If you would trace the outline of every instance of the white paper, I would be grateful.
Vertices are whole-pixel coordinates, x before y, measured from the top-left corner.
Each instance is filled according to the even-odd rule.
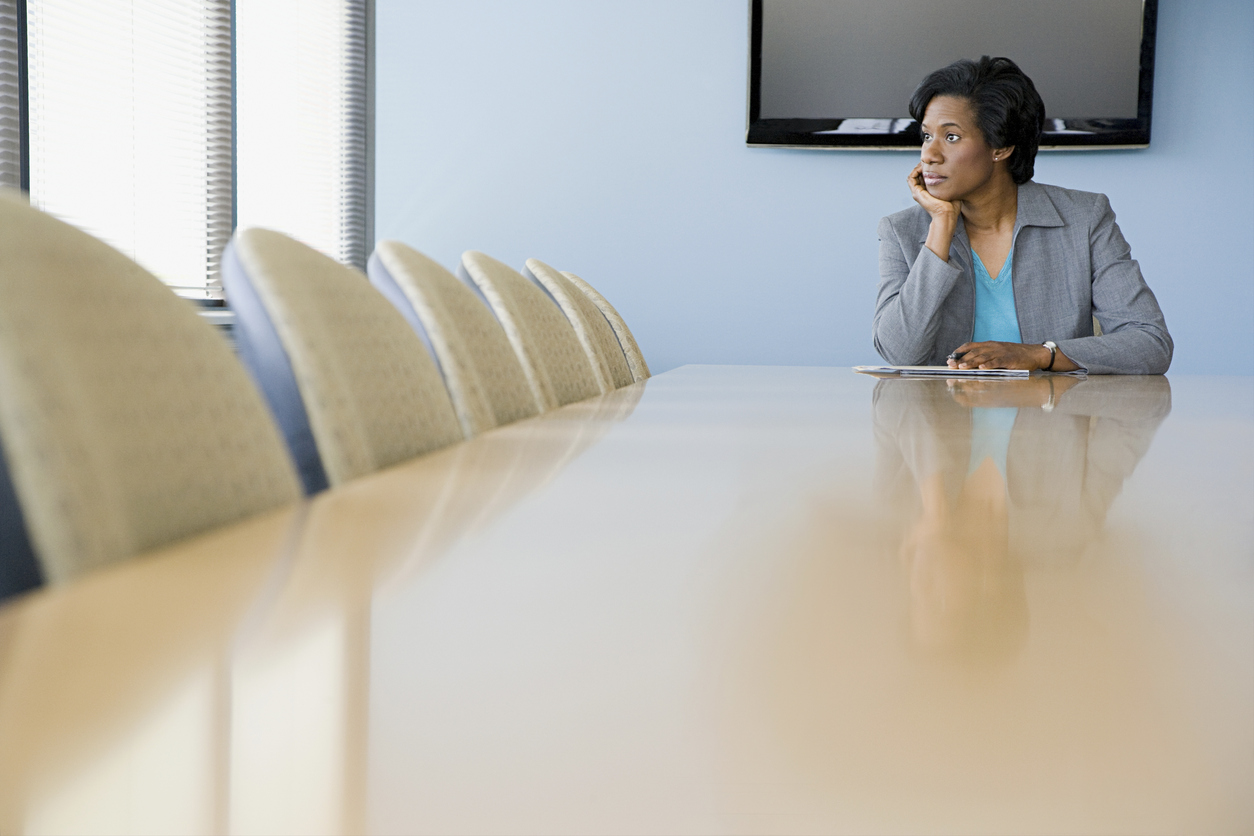
[[[858,373],[881,374],[895,374],[903,376],[920,376],[958,378],[963,377],[1023,378],[1031,376],[1031,371],[1011,369],[953,369],[946,366],[905,366],[883,365],[881,366],[857,366],[853,368]]]

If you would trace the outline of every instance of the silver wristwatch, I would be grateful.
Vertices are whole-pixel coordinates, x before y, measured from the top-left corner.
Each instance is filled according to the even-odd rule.
[[[1056,359],[1058,347],[1056,343],[1050,339],[1041,344],[1048,349],[1049,349],[1051,357],[1049,364],[1045,367],[1044,371],[1051,371]]]

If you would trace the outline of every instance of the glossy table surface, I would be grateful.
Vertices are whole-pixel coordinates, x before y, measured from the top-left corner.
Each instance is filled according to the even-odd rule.
[[[617,392],[502,429],[270,514],[0,605],[0,833],[883,833],[1254,833],[1254,378],[1040,378],[985,383],[876,379],[833,368],[683,367]]]

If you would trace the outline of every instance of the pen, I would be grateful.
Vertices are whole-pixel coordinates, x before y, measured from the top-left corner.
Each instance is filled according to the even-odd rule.
[[[947,359],[953,360],[957,360],[964,356],[965,352],[954,352],[949,354]]]

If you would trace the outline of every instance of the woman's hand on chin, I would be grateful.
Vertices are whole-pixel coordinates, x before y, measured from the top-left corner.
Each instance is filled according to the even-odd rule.
[[[962,201],[946,201],[932,195],[927,189],[923,179],[922,162],[913,168],[908,177],[908,183],[913,199],[927,212],[934,222],[939,221],[955,224],[961,213]]]
[[[946,201],[931,195],[926,188],[922,175],[922,162],[913,168],[908,177],[908,185],[914,200],[932,217],[925,245],[938,257],[946,263],[949,259],[949,251],[958,220],[961,214],[962,201]]]
[[[1008,369],[1031,370],[1042,369],[1049,365],[1051,354],[1048,348],[1042,345],[989,341],[987,342],[969,342],[958,347],[953,353],[960,356],[956,359],[950,359],[946,362],[951,369]],[[1056,361],[1054,370],[1058,370],[1059,365]]]

